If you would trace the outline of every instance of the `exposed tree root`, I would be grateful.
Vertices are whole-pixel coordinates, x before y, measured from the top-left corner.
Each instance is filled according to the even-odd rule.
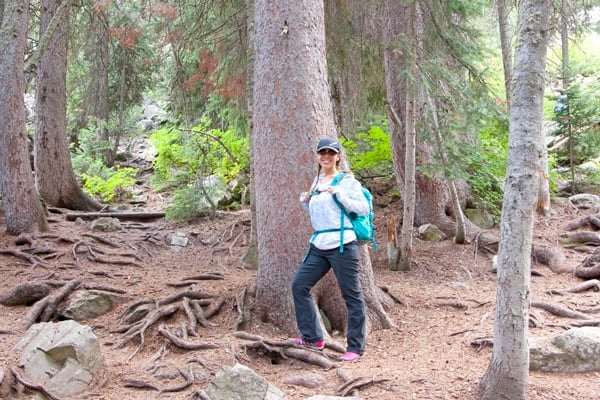
[[[486,347],[493,347],[493,337],[489,336],[485,337],[476,338],[472,341],[471,342],[471,346],[474,347],[477,352],[481,350]]]
[[[588,216],[577,221],[569,224],[564,228],[568,231],[575,230],[584,227],[590,227],[596,230],[600,230],[600,214],[595,214],[597,215]]]
[[[81,283],[79,279],[73,279],[64,285],[62,289],[55,295],[50,297],[48,304],[41,314],[40,319],[41,322],[47,322],[51,320],[54,316],[57,308],[60,303],[72,292],[78,288]]]
[[[579,244],[595,246],[600,246],[600,234],[595,232],[587,231],[581,231],[570,234],[564,234],[562,244],[565,245],[579,245]]]
[[[531,305],[533,307],[540,308],[556,316],[569,318],[576,319],[582,319],[586,320],[591,319],[591,317],[583,313],[564,308],[550,303],[542,302],[532,302]]]
[[[105,217],[112,218],[116,218],[120,220],[134,220],[139,221],[157,219],[164,218],[165,214],[164,212],[90,212],[86,213],[81,212],[77,213],[71,213],[66,215],[66,221],[75,221],[78,217],[85,220],[94,219]]]
[[[162,335],[168,339],[176,346],[184,350],[191,350],[214,349],[220,347],[216,344],[206,343],[195,343],[183,340],[175,335],[171,333],[165,328],[164,324],[161,324],[158,328],[158,332]]]
[[[245,332],[240,331],[233,334],[237,338],[251,341],[251,343],[245,344],[240,347],[245,351],[251,351],[257,354],[266,356],[270,358],[272,362],[276,364],[284,360],[292,358],[314,365],[318,366],[326,370],[333,368],[336,365],[329,359],[327,355],[319,351],[297,346],[290,342],[284,341],[277,341],[266,339],[256,335],[249,334]],[[341,352],[345,351],[342,348]]]
[[[550,290],[545,293],[553,295],[562,295],[566,293],[580,293],[584,291],[592,289],[596,291],[600,291],[600,281],[596,280],[597,279],[592,279],[575,286],[574,287],[561,290]]]
[[[27,282],[14,288],[10,291],[0,297],[0,304],[7,306],[30,305],[43,298],[49,294],[51,290],[50,286],[44,283],[36,282]]]
[[[345,397],[366,387],[373,385],[390,381],[390,379],[384,378],[378,379],[372,378],[356,377],[345,383],[336,390],[336,395],[340,396]]]
[[[32,268],[39,266],[46,269],[50,269],[51,266],[39,258],[33,255],[31,255],[21,251],[10,249],[0,249],[0,254],[11,255],[22,259],[27,261],[32,264]]]
[[[575,267],[574,274],[576,276],[583,279],[591,279],[600,278],[600,248],[598,248],[590,255],[586,257],[582,263]]]
[[[17,370],[14,367],[10,370],[17,381],[28,389],[40,392],[47,398],[51,400],[60,400],[60,398],[56,396],[46,389],[43,385],[37,384],[32,383],[24,380],[19,374]]]

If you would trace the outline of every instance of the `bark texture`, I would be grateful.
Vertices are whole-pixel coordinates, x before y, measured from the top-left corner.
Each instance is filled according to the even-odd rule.
[[[482,399],[524,399],[528,378],[529,351],[527,342],[530,289],[530,274],[533,224],[539,181],[539,173],[543,143],[540,139],[543,119],[543,109],[544,75],[548,38],[550,1],[525,0],[520,3],[518,45],[515,54],[514,78],[511,87],[511,109],[509,131],[509,148],[506,179],[500,230],[500,239],[498,259],[497,296],[494,326],[494,344],[492,358],[481,382]]]
[[[46,217],[33,178],[28,149],[28,141],[26,131],[26,118],[23,94],[24,68],[24,60],[28,19],[29,1],[13,1],[4,1],[3,14],[1,19],[0,34],[0,100],[0,191],[7,226],[7,233],[15,235],[26,232],[44,231],[48,229]]]
[[[312,230],[308,216],[299,204],[299,194],[308,189],[318,169],[315,153],[318,138],[336,136],[336,132],[327,76],[325,44],[324,7],[322,0],[309,0],[304,2],[255,0],[253,119],[252,139],[254,183],[256,206],[256,228],[258,244],[258,269],[256,281],[256,311],[259,318],[271,321],[282,330],[292,333],[296,331],[291,290],[292,278],[307,249]],[[345,309],[334,277],[331,272],[312,291],[315,301],[332,322],[334,329],[345,330]],[[367,248],[363,246],[361,277],[367,305],[371,329],[390,326],[375,289]]]
[[[88,197],[79,186],[73,171],[68,145],[68,140],[66,130],[66,80],[68,28],[69,14],[68,10],[56,14],[63,1],[59,0],[41,0],[42,12],[40,22],[40,37],[49,33],[51,37],[48,42],[47,48],[43,51],[37,70],[36,111],[36,120],[34,146],[34,159],[35,177],[38,190],[47,206],[59,207],[87,211],[99,210],[102,206]],[[47,31],[53,18],[61,19],[52,33]]]

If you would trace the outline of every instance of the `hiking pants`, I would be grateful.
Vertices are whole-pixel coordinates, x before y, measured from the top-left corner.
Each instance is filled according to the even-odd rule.
[[[315,342],[323,340],[323,335],[319,321],[317,308],[310,292],[320,279],[332,268],[337,280],[341,293],[346,305],[348,315],[347,330],[347,351],[363,354],[365,349],[366,331],[366,314],[363,296],[359,280],[359,266],[360,250],[358,242],[354,241],[344,245],[344,252],[340,253],[339,248],[320,250],[311,244],[307,255],[295,274],[292,285],[292,290],[297,324],[303,340],[310,342]]]

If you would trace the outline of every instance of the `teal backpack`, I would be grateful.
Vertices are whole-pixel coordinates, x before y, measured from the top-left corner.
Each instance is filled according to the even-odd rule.
[[[373,201],[373,197],[369,190],[364,187],[361,187],[363,194],[368,202],[369,204],[369,215],[360,216],[353,212],[348,213],[342,204],[337,199],[335,195],[333,198],[336,203],[342,210],[341,217],[340,242],[340,252],[343,252],[343,242],[344,220],[345,215],[350,219],[355,233],[359,241],[371,241],[373,246],[374,251],[377,251],[377,245],[375,237],[374,218]],[[343,172],[337,174],[331,182],[331,186],[337,185],[344,177],[345,173]]]

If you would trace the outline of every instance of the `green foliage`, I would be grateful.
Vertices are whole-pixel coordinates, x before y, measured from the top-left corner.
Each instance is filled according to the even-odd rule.
[[[215,175],[229,182],[240,174],[249,172],[249,142],[247,137],[236,134],[235,130],[231,127],[224,131],[216,128],[211,128],[211,121],[204,117],[193,129],[184,129],[176,127],[166,127],[157,131],[150,136],[150,141],[156,148],[159,155],[155,158],[153,184],[160,189],[177,188],[174,200],[167,217],[179,219],[184,219],[192,217],[202,209],[206,208],[206,196],[201,189],[201,184],[207,177]]]
[[[553,135],[567,136],[572,135],[573,164],[578,164],[600,156],[600,83],[596,78],[588,82],[581,80],[572,84],[565,93],[558,98],[554,110],[554,120],[558,126]],[[556,152],[558,165],[566,166],[570,164],[569,146],[564,146]]]
[[[476,147],[471,147],[470,151],[466,152],[465,164],[467,171],[465,178],[471,189],[475,204],[477,208],[484,208],[497,217],[501,214],[503,195],[503,182],[506,172],[506,165],[508,150],[508,130],[507,121],[500,120],[496,120],[495,123],[489,124],[485,129],[480,132],[479,141]]]
[[[124,168],[105,168],[102,175],[91,175],[83,174],[84,186],[87,192],[92,195],[97,195],[101,197],[104,202],[108,203],[112,202],[115,198],[123,198],[128,192],[128,188],[134,185],[136,181],[137,169],[126,167]]]
[[[381,125],[374,125],[370,127],[368,131],[361,131],[356,134],[352,140],[342,139],[342,143],[347,153],[349,161],[355,174],[362,177],[389,176],[393,176],[393,167],[389,135],[387,131],[387,121],[382,120]]]

